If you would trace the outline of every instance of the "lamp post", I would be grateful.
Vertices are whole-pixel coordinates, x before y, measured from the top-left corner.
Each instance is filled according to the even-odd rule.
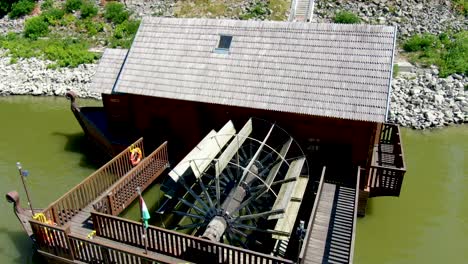
[[[34,216],[34,212],[31,201],[29,194],[24,178],[28,176],[29,174],[30,173],[26,170],[23,170],[20,162],[17,162],[16,165],[18,169],[20,177],[22,181],[23,186],[26,193],[29,206],[30,207],[32,216]]]

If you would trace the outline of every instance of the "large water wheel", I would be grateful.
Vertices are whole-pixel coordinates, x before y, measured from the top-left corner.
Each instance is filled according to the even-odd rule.
[[[262,246],[269,241],[287,243],[293,231],[301,202],[308,182],[308,169],[304,154],[299,146],[288,133],[276,125],[257,119],[251,119],[237,132],[231,120],[218,132],[212,130],[170,173],[162,188],[170,199],[159,211],[164,213],[169,211],[174,215],[175,223],[171,227],[176,230],[180,230],[209,239],[247,248]]]

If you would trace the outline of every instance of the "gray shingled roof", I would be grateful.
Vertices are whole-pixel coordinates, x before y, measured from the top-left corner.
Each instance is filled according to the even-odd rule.
[[[112,90],[128,51],[127,49],[106,49],[103,54],[101,58],[97,69],[95,74],[92,79],[90,87],[91,91],[98,93],[111,94]]]
[[[381,122],[385,121],[392,71],[392,65],[396,28],[384,26],[303,23],[198,19],[182,19],[147,17],[143,20],[120,75],[115,91],[119,92],[167,98],[246,107],[330,117]],[[221,54],[214,52],[218,44],[220,34],[233,35],[232,43],[228,54]]]

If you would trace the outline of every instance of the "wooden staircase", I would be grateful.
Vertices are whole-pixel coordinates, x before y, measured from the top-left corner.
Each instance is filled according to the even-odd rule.
[[[350,263],[350,254],[353,230],[354,212],[357,208],[354,208],[356,190],[351,188],[343,187],[337,187],[335,194],[334,204],[330,220],[329,229],[326,246],[324,254],[324,262],[331,263]]]
[[[303,248],[301,250],[298,263],[314,264],[331,263],[353,263],[353,256],[358,205],[358,189],[360,177],[360,167],[358,167],[357,180],[355,188],[342,186],[324,181],[325,167],[324,167],[317,191],[313,210],[312,208],[311,219],[308,225]]]
[[[289,20],[290,21],[309,22],[312,12],[313,12],[314,0],[294,0],[296,1],[292,1],[291,10]]]

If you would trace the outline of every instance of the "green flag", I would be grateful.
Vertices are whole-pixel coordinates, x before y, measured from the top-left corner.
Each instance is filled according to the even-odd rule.
[[[144,224],[144,227],[147,228],[148,226],[148,220],[150,219],[150,215],[148,209],[142,196],[140,194],[140,203],[141,217]]]

